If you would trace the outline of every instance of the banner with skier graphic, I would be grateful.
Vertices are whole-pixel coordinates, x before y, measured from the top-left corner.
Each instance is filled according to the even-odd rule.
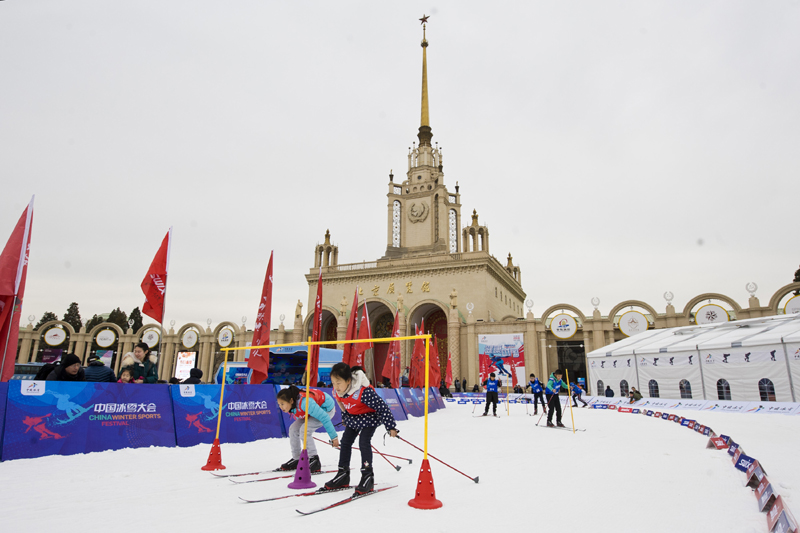
[[[6,460],[54,455],[67,455],[117,449],[156,446],[175,446],[173,415],[167,387],[108,383],[33,381],[13,381],[9,383],[2,459]]]
[[[516,384],[523,385],[527,382],[524,357],[524,334],[479,335],[479,367],[481,383],[488,379],[490,373],[494,372],[497,378],[503,381],[504,388],[508,379],[510,387]]]
[[[282,425],[274,386],[225,385],[220,426],[220,443],[244,443],[266,438],[279,438],[285,435]],[[179,385],[171,387],[175,422],[175,433],[178,446],[184,447],[204,443],[212,443],[215,435],[220,403],[220,385]]]

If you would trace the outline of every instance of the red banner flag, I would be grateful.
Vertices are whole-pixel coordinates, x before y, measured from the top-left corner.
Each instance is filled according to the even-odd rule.
[[[319,342],[321,333],[322,313],[322,271],[320,266],[313,321],[312,342]],[[309,374],[307,384],[310,386],[316,386],[318,373],[320,345],[315,345],[310,347],[309,352]]]
[[[424,388],[425,356],[424,339],[416,339],[415,341],[411,359],[410,383],[409,384],[411,388]],[[418,330],[415,324],[415,335],[423,334],[424,328],[424,318],[422,324]]]
[[[373,347],[373,342],[355,343],[351,355],[351,367],[358,366],[364,369],[364,354],[366,350]],[[364,302],[363,311],[358,331],[360,340],[372,338],[367,304]]]
[[[171,234],[172,228],[170,228],[154,258],[146,275],[141,284],[141,287],[145,297],[145,302],[142,308],[142,313],[148,315],[159,323],[163,323],[164,313],[164,305],[169,263],[171,240]]]
[[[400,388],[400,378],[401,354],[400,341],[390,341],[388,351],[382,372],[382,376],[390,379],[392,388]],[[392,331],[392,337],[400,337],[399,310],[397,310]]]
[[[448,355],[446,368],[445,381],[445,385],[449,388],[453,383],[451,354],[448,350]]]
[[[0,344],[0,353],[2,353],[2,363],[0,363],[0,381],[6,382],[13,376],[18,344],[20,315],[25,289],[30,246],[34,200],[33,197],[18,221],[0,257]]]
[[[437,342],[435,336],[430,340],[429,357],[429,381],[428,386],[431,387],[439,388],[441,380],[441,372]]]
[[[271,321],[271,312],[273,277],[273,251],[271,253],[264,282],[253,333],[252,346],[265,346],[269,345]],[[250,384],[261,384],[268,376],[269,360],[270,356],[269,348],[252,349],[246,365],[252,370]]]
[[[348,319],[348,323],[345,340],[353,340],[357,338],[357,324],[358,300],[358,287],[356,287],[350,315]],[[355,344],[344,344],[342,361],[349,366],[354,366],[349,363],[351,363],[352,351]]]

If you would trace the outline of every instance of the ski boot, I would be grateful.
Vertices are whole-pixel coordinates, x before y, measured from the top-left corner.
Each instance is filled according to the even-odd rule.
[[[335,477],[329,481],[325,483],[324,488],[326,490],[336,490],[348,487],[350,483],[350,474],[349,469],[345,468],[339,467],[338,471]]]
[[[365,467],[361,469],[362,476],[360,481],[358,485],[355,490],[356,495],[362,495],[368,493],[372,491],[374,487],[374,475],[372,467]]]
[[[555,427],[555,425],[550,421],[547,422],[547,427]]]
[[[564,423],[559,422],[557,422],[556,427],[563,428],[567,427],[563,424]]]
[[[488,416],[488,412],[485,412],[481,415],[484,416]]]
[[[291,459],[279,467],[279,470],[285,471],[289,471],[296,470],[299,462],[297,459]]]
[[[313,473],[321,471],[321,463],[318,455],[314,455],[309,458],[309,469],[311,473]]]

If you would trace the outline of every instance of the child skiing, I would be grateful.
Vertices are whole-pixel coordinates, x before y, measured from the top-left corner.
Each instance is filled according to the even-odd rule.
[[[331,368],[331,380],[334,391],[334,396],[342,411],[342,418],[345,428],[341,441],[338,469],[336,476],[325,484],[325,489],[330,490],[345,488],[350,484],[350,462],[353,442],[360,433],[359,446],[361,454],[361,479],[355,490],[356,494],[365,494],[371,492],[374,486],[374,475],[372,465],[373,457],[371,439],[377,427],[382,423],[393,438],[397,436],[396,422],[389,407],[377,394],[370,384],[369,380],[360,367],[351,367],[341,361]]]
[[[574,407],[578,407],[577,401],[583,402],[583,407],[587,407],[588,405],[581,397],[583,390],[577,384],[570,382],[570,386],[572,397]]]
[[[309,457],[309,469],[311,473],[321,471],[321,463],[318,456],[313,435],[318,428],[324,427],[334,446],[339,446],[338,435],[330,419],[335,413],[335,406],[333,398],[322,390],[310,388],[308,402],[308,422],[306,440]],[[296,470],[303,445],[303,433],[305,425],[306,391],[291,385],[287,388],[280,390],[277,396],[277,402],[280,409],[285,413],[292,414],[295,419],[288,431],[290,440],[292,459],[281,465],[279,469],[285,471]]]
[[[546,413],[547,409],[544,399],[543,390],[542,386],[540,382],[532,372],[530,375],[530,380],[528,385],[526,388],[530,388],[534,396],[534,415],[538,414],[538,402],[542,402],[541,403],[543,407],[543,412]]]
[[[493,403],[493,416],[497,416],[498,392],[499,388],[502,386],[500,381],[495,379],[495,373],[490,373],[489,380],[484,381],[483,385],[486,390],[486,401],[485,410],[482,416],[487,416],[490,403]]]
[[[545,391],[547,398],[548,413],[547,427],[565,427],[562,423],[562,413],[559,395],[560,388],[566,385],[561,381],[562,373],[560,369],[556,369],[551,375],[546,386]],[[553,425],[552,421],[554,410],[556,414],[556,426]]]

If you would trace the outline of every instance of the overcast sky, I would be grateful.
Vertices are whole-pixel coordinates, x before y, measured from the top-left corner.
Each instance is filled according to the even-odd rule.
[[[289,328],[297,299],[307,308],[308,287],[304,276],[313,266],[313,250],[329,227],[342,263],[376,260],[386,249],[386,196],[389,170],[404,180],[408,151],[419,126],[422,14],[431,15],[427,32],[431,127],[444,153],[445,182],[450,189],[459,181],[464,225],[475,208],[490,231],[490,250],[502,263],[510,251],[538,317],[550,305],[569,302],[589,314],[591,297],[599,296],[604,315],[620,300],[641,299],[663,312],[665,290],[673,291],[677,309],[699,293],[720,292],[747,306],[746,282],[757,282],[762,306],[800,265],[798,222],[800,173],[800,1],[651,1],[399,2],[6,0],[0,4],[0,240],[4,243],[32,194],[37,195],[24,315],[62,314],[76,300],[85,319],[119,306],[127,312],[144,302],[139,285],[168,227],[174,226],[166,321],[253,321],[270,251],[275,250],[273,328],[283,312]]]

